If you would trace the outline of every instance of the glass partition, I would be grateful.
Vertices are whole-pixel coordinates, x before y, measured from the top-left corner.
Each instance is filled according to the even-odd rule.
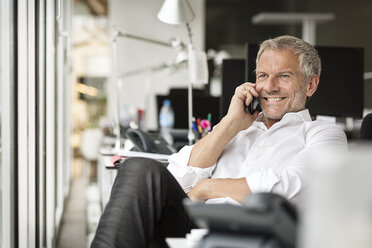
[[[0,223],[1,223],[3,219],[2,216],[2,157],[2,147],[1,128],[1,100],[0,103]],[[2,69],[1,71],[2,65],[2,60],[0,59],[0,95],[1,97],[2,87]],[[2,225],[0,225],[0,247],[2,247],[2,235],[3,237],[2,230]],[[0,17],[0,37],[2,37],[2,31],[1,33],[2,25],[2,20]],[[0,50],[0,57],[1,59],[2,53],[1,48]],[[0,5],[0,13],[3,13],[1,11],[1,3]],[[0,15],[1,17],[1,14]]]
[[[14,8],[14,1],[10,0],[1,0],[0,3],[0,86],[0,247],[5,248],[15,248],[14,237],[15,224],[14,219],[14,189],[13,185],[14,179],[14,132],[14,106],[13,102],[14,96],[13,66],[14,42],[12,34],[14,31],[13,26]]]

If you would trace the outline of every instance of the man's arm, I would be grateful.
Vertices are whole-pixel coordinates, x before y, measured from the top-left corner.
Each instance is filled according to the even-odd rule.
[[[233,179],[229,178],[215,178],[213,179],[206,179],[199,182],[188,194],[189,198],[192,200],[200,200],[204,201],[209,199],[216,198],[229,197],[239,202],[243,202],[247,194],[251,192],[246,180],[246,178]]]
[[[288,199],[292,199],[299,194],[303,187],[307,187],[313,180],[313,175],[311,165],[308,161],[313,157],[329,149],[333,150],[337,149],[340,151],[347,151],[347,142],[345,134],[340,128],[330,125],[321,125],[308,132],[308,142],[306,147],[300,152],[296,156],[280,173],[275,173],[272,169],[267,169],[251,174],[245,178],[233,179],[206,179],[199,182],[187,195],[193,200],[206,200],[218,197],[230,197],[241,202],[248,193],[260,191],[272,192],[280,194],[287,197]]]
[[[216,163],[226,145],[232,138],[236,136],[239,131],[246,129],[250,126],[257,117],[258,113],[257,112],[252,115],[245,111],[245,106],[249,105],[253,98],[253,96],[257,97],[258,95],[254,88],[255,85],[251,83],[245,83],[238,87],[237,87],[231,101],[227,115],[223,118],[219,124],[206,136],[194,145],[190,157],[188,165],[195,167],[205,168],[211,166]]]
[[[227,144],[240,130],[234,126],[234,122],[228,118],[224,117],[216,127],[210,133],[195,144],[192,149],[188,165],[196,167],[205,168],[214,165]]]

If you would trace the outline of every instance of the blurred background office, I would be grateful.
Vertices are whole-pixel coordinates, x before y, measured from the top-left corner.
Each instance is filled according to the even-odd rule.
[[[175,128],[181,130],[188,129],[187,102],[188,75],[187,62],[187,45],[189,41],[186,25],[170,25],[160,21],[157,16],[164,0],[124,0],[30,0],[20,1],[2,0],[0,4],[0,32],[1,36],[0,65],[0,124],[1,132],[0,157],[0,247],[88,247],[93,236],[102,210],[102,190],[99,184],[99,162],[101,145],[115,143],[115,125],[119,122],[122,127],[139,127],[152,133],[159,130],[158,117],[162,100],[169,98],[175,111]],[[212,125],[216,124],[224,113],[232,86],[246,79],[247,44],[256,44],[265,39],[285,34],[303,37],[304,29],[310,29],[300,21],[286,20],[270,22],[270,13],[281,14],[284,19],[290,13],[327,15],[326,20],[317,20],[308,32],[312,34],[312,42],[318,46],[356,49],[362,62],[358,70],[362,70],[358,84],[350,81],[349,88],[358,88],[352,100],[337,96],[338,88],[333,89],[335,97],[325,104],[341,106],[350,102],[350,115],[335,115],[322,113],[343,127],[351,144],[357,140],[362,118],[372,110],[372,34],[369,25],[371,21],[372,3],[368,0],[325,1],[317,0],[279,0],[257,1],[233,0],[188,0],[196,16],[190,23],[194,50],[207,52],[209,78],[207,83],[194,83],[194,116],[203,119],[212,113]],[[344,67],[355,68],[346,57]]]

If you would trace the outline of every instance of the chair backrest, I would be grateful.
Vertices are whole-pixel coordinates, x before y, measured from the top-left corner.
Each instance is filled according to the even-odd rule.
[[[362,125],[361,124],[359,139],[362,140],[371,140],[372,142],[372,113],[370,113],[363,118]]]

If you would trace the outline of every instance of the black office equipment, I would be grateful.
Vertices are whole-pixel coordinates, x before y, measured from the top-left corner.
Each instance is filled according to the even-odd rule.
[[[220,119],[227,114],[228,109],[231,99],[235,92],[235,88],[245,82],[245,59],[224,59],[222,65],[222,88],[220,102]]]
[[[339,117],[345,117],[362,118],[364,105],[364,48],[344,47],[316,47],[322,60],[322,72],[320,78],[320,83],[317,91],[307,105],[312,115],[327,115]]]
[[[281,196],[271,193],[258,193],[248,195],[243,205],[239,206],[228,204],[215,204],[193,203],[189,201],[185,201],[186,208],[192,218],[199,227],[209,229],[209,234],[203,238],[202,242],[200,247],[229,247],[233,248],[238,247],[271,247],[286,248],[295,247],[298,221],[297,212],[294,206],[288,200]],[[219,246],[213,246],[216,242],[218,240]]]
[[[188,89],[171,89],[168,95],[157,95],[157,113],[159,113],[164,99],[168,99],[171,101],[172,107],[175,113],[175,118],[174,129],[188,129]],[[193,115],[197,118],[205,119],[208,117],[208,113],[211,113],[212,117],[211,118],[212,125],[216,125],[220,121],[219,114],[219,97],[215,97],[208,95],[205,91],[197,89],[193,89]]]
[[[130,140],[133,144],[134,146],[132,150],[133,151],[147,152],[150,153],[169,154],[169,155],[176,152],[176,150],[167,143],[159,134],[153,133],[147,133],[141,130],[137,129],[132,129],[130,128],[126,130],[125,134],[126,138]]]
[[[259,47],[258,44],[248,44],[248,42],[245,46],[246,51],[245,66],[245,80],[250,82],[255,83],[256,79],[256,72],[255,74],[256,66],[256,59]]]
[[[322,62],[322,70],[320,78],[320,83],[316,92],[308,102],[306,106],[309,109],[312,116],[321,115],[340,117],[347,117],[362,118],[364,103],[364,80],[363,76],[364,70],[364,49],[357,47],[342,47],[316,46]],[[246,44],[246,55],[245,76],[247,81],[255,82],[255,77],[256,60],[258,49],[257,44]],[[235,73],[241,73],[239,70]]]
[[[360,130],[359,138],[360,140],[369,141],[371,142],[372,140],[372,113],[366,115],[363,119]]]

